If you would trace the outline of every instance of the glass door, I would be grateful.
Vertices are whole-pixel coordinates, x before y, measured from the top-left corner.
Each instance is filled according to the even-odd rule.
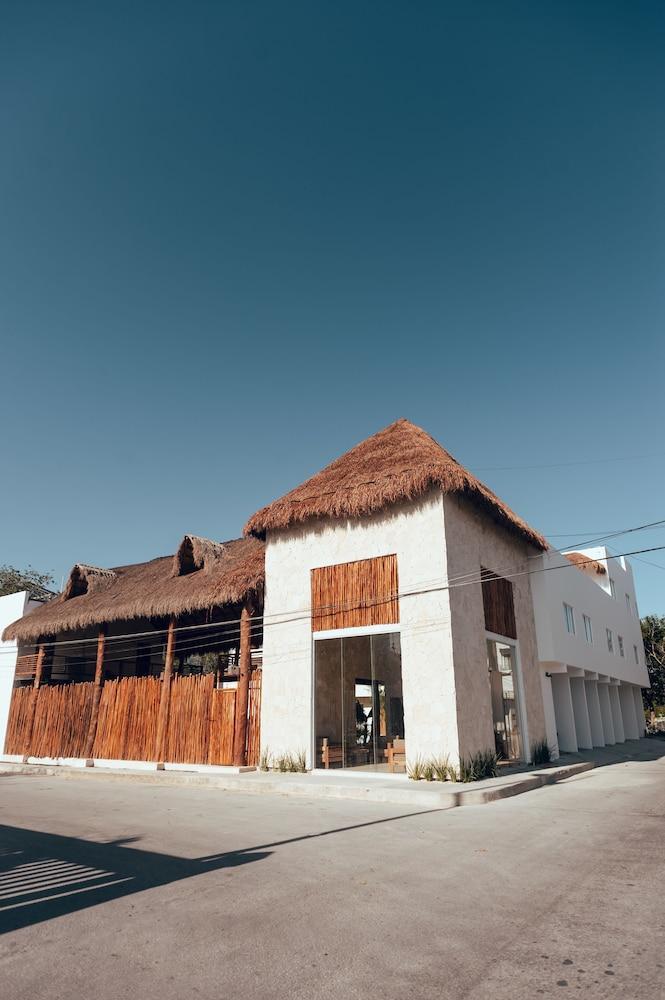
[[[400,637],[398,632],[315,640],[315,730],[317,766],[387,770],[395,752],[401,761],[404,756],[404,733]]]
[[[490,679],[495,745],[497,754],[505,760],[514,761],[522,759],[521,732],[515,674],[515,651],[512,645],[493,640],[487,640],[488,664]]]

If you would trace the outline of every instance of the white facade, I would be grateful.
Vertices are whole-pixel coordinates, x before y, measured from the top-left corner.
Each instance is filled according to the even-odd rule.
[[[18,649],[17,643],[13,641],[4,641],[0,639],[0,754],[4,750],[4,746],[12,693]],[[38,606],[38,602],[30,600],[27,592],[23,591],[0,597],[0,637],[7,626]]]
[[[400,594],[422,591],[400,599],[400,624],[385,627],[383,631],[400,632],[404,694],[404,724],[409,735],[409,756],[448,754],[454,759],[458,753],[456,700],[451,636],[449,592],[443,588],[447,578],[442,492],[433,491],[418,501],[399,504],[364,519],[322,521],[269,534],[266,547],[266,587],[264,615],[261,746],[274,754],[305,749],[309,767],[313,758],[313,648],[310,575],[313,568],[392,554],[397,556]],[[342,633],[318,633],[318,639]],[[367,634],[371,627],[356,630]]]
[[[535,549],[462,500],[445,496],[435,488],[420,499],[398,503],[369,516],[353,519],[324,519],[267,534],[266,551],[261,747],[274,755],[305,750],[309,767],[314,763],[314,649],[318,640],[380,631],[400,633],[404,726],[409,760],[447,755],[453,763],[478,751],[495,748],[487,651],[487,634],[479,576],[482,567],[519,575],[514,587],[517,640],[506,640],[515,651],[516,681],[524,756],[529,759],[531,742],[545,737],[542,693],[539,680],[536,636],[528,574],[523,574]],[[381,556],[396,554],[399,580],[399,624],[313,633],[311,617],[311,570]],[[475,585],[448,589],[449,578],[470,573],[477,576]]]
[[[548,741],[555,754],[623,742],[644,735],[641,688],[649,686],[635,590],[631,568],[623,557],[615,558],[603,546],[576,551],[605,567],[605,574],[598,574],[594,566],[577,568],[562,554],[551,550],[542,554],[531,578]]]

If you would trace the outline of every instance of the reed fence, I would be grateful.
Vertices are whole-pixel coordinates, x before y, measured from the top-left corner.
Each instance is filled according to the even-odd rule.
[[[46,757],[83,757],[90,721],[94,686],[92,682],[45,686],[36,689],[27,686],[14,689],[10,710],[4,753]],[[171,683],[169,718],[166,741],[166,760],[173,763],[210,764],[232,764],[236,697],[235,689],[215,689],[213,674],[173,678]],[[99,759],[156,761],[157,724],[162,688],[161,677],[129,677],[105,682],[102,691],[92,756]],[[261,697],[261,673],[259,669],[252,672],[250,683],[247,736],[247,764],[258,765],[259,753]]]
[[[128,677],[106,682],[102,690],[97,728],[92,757],[103,759],[151,761],[155,759],[158,712],[162,686],[160,677]]]
[[[5,753],[26,754],[36,757],[81,757],[84,753],[92,706],[93,683],[86,682],[78,684],[61,684],[44,686],[37,689],[26,687],[15,689],[12,700],[5,747]]]

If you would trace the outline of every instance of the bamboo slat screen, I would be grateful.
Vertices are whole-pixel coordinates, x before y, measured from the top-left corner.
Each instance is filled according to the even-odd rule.
[[[233,760],[233,746],[236,693],[234,689],[216,689],[212,693],[210,731],[208,757],[208,763],[220,765],[231,765]]]
[[[49,685],[36,689],[25,687],[14,689],[6,740],[6,752],[14,754],[28,754],[35,757],[81,757],[84,752],[92,705],[93,683]]]
[[[168,762],[203,764],[208,763],[214,681],[213,673],[197,676],[175,677],[171,684],[170,706],[165,758]]]
[[[105,682],[102,690],[97,729],[93,750],[93,758],[149,761],[155,759],[158,712],[162,685],[160,677],[127,677]]]
[[[500,577],[481,567],[482,583],[482,588],[485,622],[485,627],[488,631],[511,638],[517,639],[514,605],[513,586],[512,581]]]
[[[41,687],[36,691],[37,700],[30,752],[34,757],[83,757],[91,715],[93,688],[93,682],[82,683],[51,685]]]
[[[27,746],[29,731],[31,726],[33,697],[34,691],[32,687],[23,686],[13,690],[7,727],[4,751],[7,754],[23,754],[27,752]]]
[[[395,554],[318,568],[311,570],[312,630],[316,631],[373,625],[399,623],[399,615],[397,558]]]
[[[26,754],[37,757],[83,757],[91,713],[94,684],[88,682],[75,684],[46,685],[36,690],[27,686],[14,689],[10,709],[4,752],[8,754]],[[233,764],[236,689],[214,689],[214,675],[174,677],[171,686],[166,761],[176,763],[207,764]],[[155,761],[158,712],[163,684],[159,677],[128,677],[106,682],[102,690],[93,755],[97,759]],[[248,713],[248,763],[257,765],[259,756],[261,695],[261,669],[256,669],[251,674]]]
[[[15,672],[15,677],[23,679],[35,676],[38,654],[34,654],[24,654],[17,657]]]
[[[260,724],[262,669],[255,669],[251,675],[250,684],[248,714],[247,745],[247,765],[258,766],[260,754]]]

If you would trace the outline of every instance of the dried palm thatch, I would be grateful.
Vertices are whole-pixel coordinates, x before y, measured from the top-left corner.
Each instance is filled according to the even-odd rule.
[[[566,558],[574,565],[581,569],[594,572],[599,575],[606,575],[606,568],[603,563],[586,555],[582,552],[574,551],[565,553]]]
[[[182,576],[202,569],[209,573],[213,572],[224,554],[224,544],[220,543],[198,536],[187,534],[183,539],[173,559],[173,576]]]
[[[88,593],[106,585],[116,578],[116,573],[112,570],[81,563],[77,563],[71,570],[62,595],[65,600]]]
[[[300,486],[253,515],[245,526],[245,534],[265,539],[266,531],[284,528],[315,518],[329,517],[336,518],[365,516],[395,502],[417,498],[434,486],[446,493],[466,497],[487,512],[495,521],[516,533],[541,550],[549,547],[544,538],[519,517],[488,488],[462,466],[425,431],[407,420],[400,419],[356,446]]]
[[[60,633],[116,621],[177,615],[241,603],[246,597],[261,603],[264,579],[264,545],[254,538],[242,538],[220,544],[212,542],[200,548],[215,553],[214,560],[204,559],[204,568],[178,576],[173,576],[174,556],[167,556],[140,563],[115,568],[104,583],[76,596],[68,596],[67,591],[7,627],[2,638],[27,642]]]

